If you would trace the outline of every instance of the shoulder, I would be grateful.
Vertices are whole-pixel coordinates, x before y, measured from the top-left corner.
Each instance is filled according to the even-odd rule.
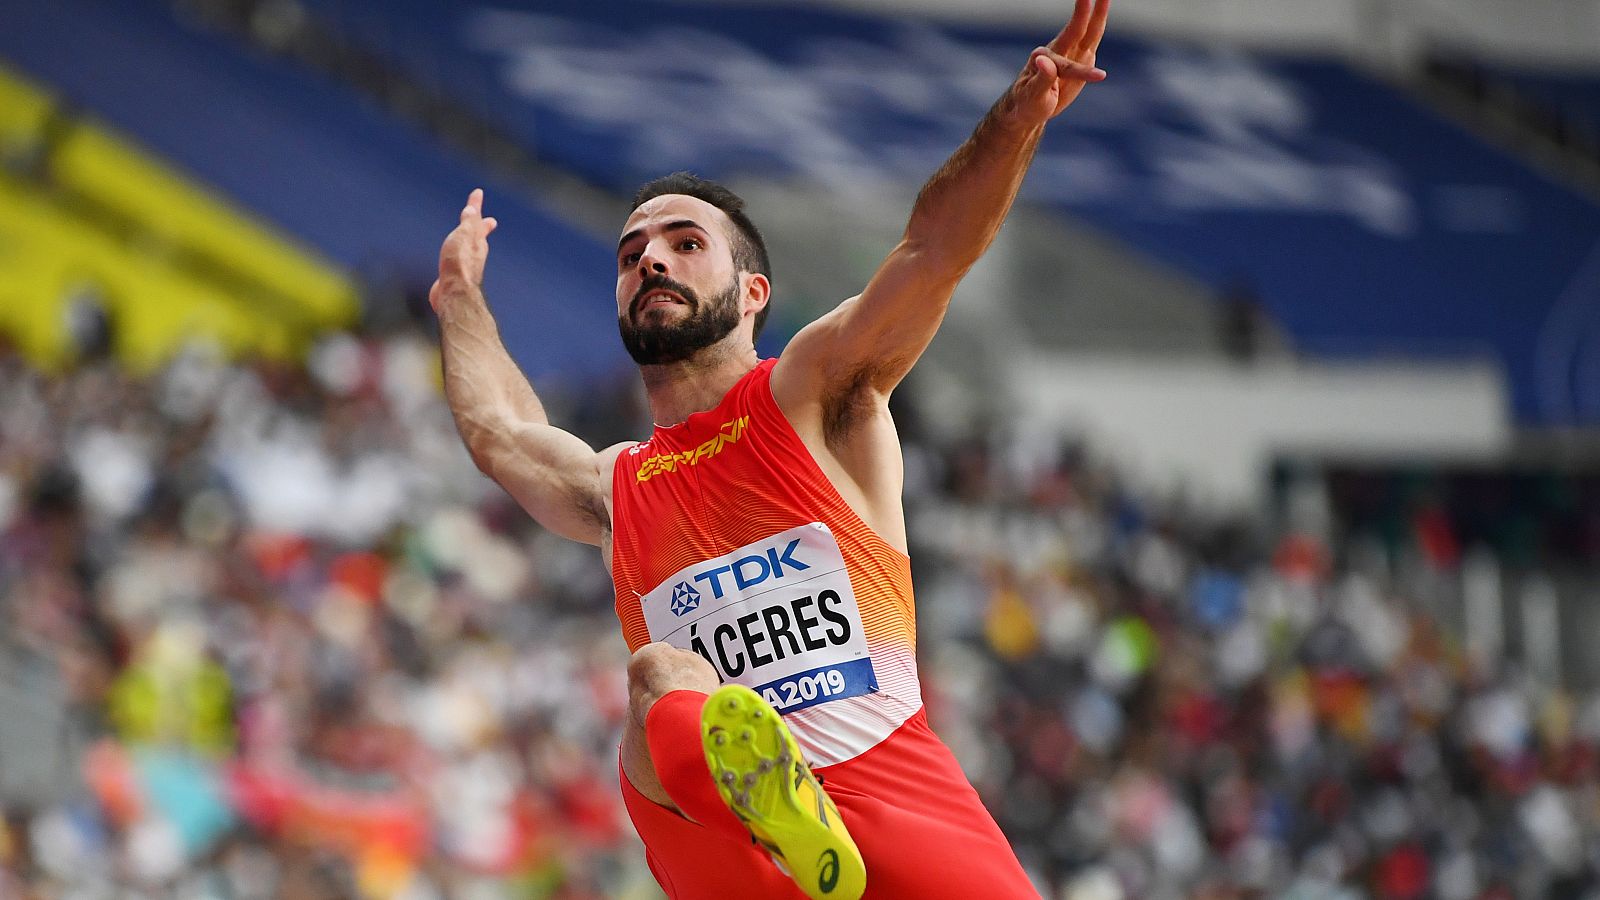
[[[641,442],[627,441],[604,448],[596,453],[596,467],[600,482],[600,489],[608,501],[612,492],[612,479],[619,459],[623,454],[642,446]]]
[[[597,467],[602,474],[609,475],[614,468],[618,459],[622,454],[635,448],[641,446],[641,442],[631,441],[626,441],[609,446],[597,452]]]
[[[641,446],[640,442],[626,441],[601,449],[596,455],[597,488],[599,493],[602,526],[609,530],[613,511],[614,478],[618,460],[622,455]]]

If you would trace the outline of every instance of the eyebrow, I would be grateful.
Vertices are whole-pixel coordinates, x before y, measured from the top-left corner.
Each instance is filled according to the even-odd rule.
[[[667,232],[686,229],[694,229],[709,234],[705,227],[693,220],[683,219],[671,222],[664,226],[662,230]],[[622,247],[643,234],[645,229],[640,228],[630,231],[623,235],[618,244],[617,250],[620,254]]]

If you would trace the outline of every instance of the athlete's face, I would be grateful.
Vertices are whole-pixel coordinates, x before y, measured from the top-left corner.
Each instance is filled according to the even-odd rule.
[[[699,199],[682,195],[664,195],[644,203],[628,217],[618,249],[617,301],[619,330],[628,353],[642,366],[681,361],[724,338],[740,326],[747,313],[760,308],[750,288],[751,275],[738,272],[733,262],[728,219],[719,209]],[[764,288],[757,287],[763,302]]]

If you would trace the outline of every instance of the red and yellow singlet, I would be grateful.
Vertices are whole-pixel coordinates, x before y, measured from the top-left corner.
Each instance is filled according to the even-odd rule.
[[[875,534],[838,494],[775,403],[768,380],[776,360],[764,360],[737,383],[716,408],[692,415],[680,425],[657,427],[650,439],[619,455],[613,475],[613,574],[616,610],[630,650],[656,640],[701,654],[724,680],[752,687],[782,713],[812,765],[826,766],[852,759],[883,741],[922,706],[915,665],[915,619],[908,557]]]

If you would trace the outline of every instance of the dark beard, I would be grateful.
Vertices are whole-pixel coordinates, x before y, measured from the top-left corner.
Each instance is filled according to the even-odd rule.
[[[619,331],[626,350],[638,365],[663,365],[687,360],[700,350],[719,341],[737,327],[741,318],[738,303],[739,281],[736,276],[727,289],[705,302],[691,289],[663,276],[654,275],[642,282],[627,310],[618,320]],[[645,294],[658,288],[673,291],[689,304],[690,313],[680,321],[655,324],[635,324],[636,308]]]

